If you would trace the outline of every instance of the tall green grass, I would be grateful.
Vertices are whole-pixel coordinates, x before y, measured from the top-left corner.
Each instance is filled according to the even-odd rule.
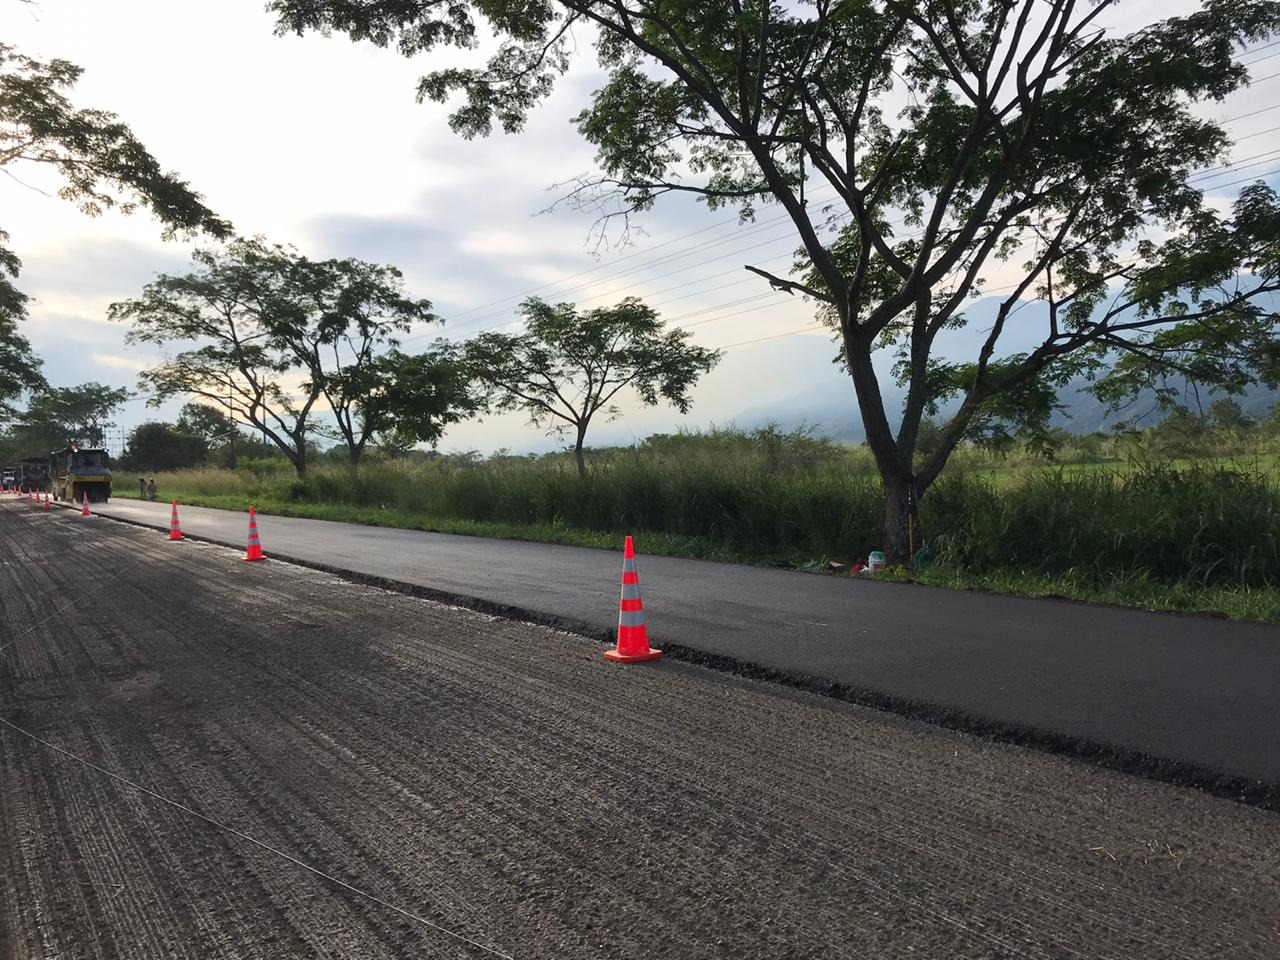
[[[370,462],[356,472],[339,465],[318,466],[301,482],[286,465],[260,460],[234,471],[197,470],[159,476],[162,495],[227,505],[240,502],[327,516],[425,526],[448,520],[484,531],[528,528],[537,539],[561,539],[556,530],[597,534],[632,533],[664,539],[670,552],[796,562],[822,558],[853,559],[881,546],[881,485],[867,451],[769,429],[747,433],[729,430],[656,437],[634,449],[598,452],[581,478],[569,458],[443,458],[422,464]],[[929,544],[943,567],[975,577],[1018,576],[1114,585],[1117,580],[1198,588],[1269,588],[1280,583],[1280,483],[1273,471],[1208,462],[1134,463],[1121,470],[1020,469],[1012,482],[985,469],[965,469],[963,461],[945,473],[923,501],[922,515]]]

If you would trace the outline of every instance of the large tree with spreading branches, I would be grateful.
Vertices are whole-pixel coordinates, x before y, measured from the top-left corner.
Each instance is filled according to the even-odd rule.
[[[308,438],[327,430],[316,419],[317,404],[327,404],[354,466],[371,438],[397,429],[390,419],[403,413],[401,438],[438,439],[440,429],[470,403],[464,387],[457,387],[456,362],[437,349],[412,359],[397,352],[397,336],[419,323],[436,321],[429,301],[406,296],[399,269],[352,259],[311,260],[295,250],[256,239],[238,239],[222,248],[196,251],[194,271],[180,276],[161,275],[146,286],[141,297],[111,305],[109,318],[131,325],[125,340],[182,348],[141,374],[141,386],[152,391],[154,404],[174,396],[193,395],[238,423],[253,425],[291,461],[300,477],[306,474]]]
[[[281,30],[338,30],[412,56],[442,46],[475,47],[483,31],[499,38],[486,63],[436,70],[421,79],[420,98],[461,98],[450,124],[465,136],[517,130],[569,66],[582,33],[589,33],[608,77],[575,123],[597,150],[601,171],[574,190],[583,203],[609,199],[626,215],[649,207],[664,193],[687,192],[750,217],[762,203],[778,203],[794,226],[803,261],[789,278],[750,267],[776,287],[810,297],[832,325],[886,493],[885,548],[891,560],[903,560],[920,529],[919,504],[959,443],[997,430],[1044,430],[1061,386],[1082,376],[1111,401],[1178,377],[1229,391],[1280,376],[1272,295],[1280,288],[1280,202],[1264,184],[1247,187],[1229,210],[1206,204],[1191,174],[1230,157],[1231,139],[1204,109],[1248,83],[1240,52],[1280,32],[1280,4],[1270,0],[1207,0],[1194,12],[1123,33],[1105,25],[1118,0],[805,0],[792,4],[728,0],[272,0]],[[943,359],[934,348],[939,333],[965,325],[964,307],[985,285],[1000,288],[992,324],[976,334],[971,357]],[[951,410],[928,456],[916,457],[921,419]],[[906,387],[901,409],[888,409],[882,381],[889,375]],[[1009,349],[1009,331],[1035,327],[1035,346]],[[882,350],[894,359],[891,374],[873,361]]]
[[[628,389],[647,407],[667,402],[684,414],[691,408],[691,391],[699,378],[715,366],[721,355],[691,343],[687,331],[666,328],[656,312],[636,298],[628,298],[615,305],[579,311],[572,303],[551,304],[534,297],[521,304],[524,333],[486,332],[467,342],[463,355],[467,370],[482,387],[487,400],[500,410],[525,412],[533,425],[571,436],[578,475],[586,474],[584,447],[587,431],[595,417],[611,418],[619,414],[615,399]]]
[[[10,176],[13,189],[21,189],[23,171],[52,170],[60,183],[58,194],[92,217],[112,208],[128,213],[143,205],[163,223],[165,237],[201,231],[219,237],[230,235],[230,226],[215,215],[185,181],[162,165],[113,113],[76,107],[67,96],[83,71],[65,60],[40,61],[24,55],[11,46],[0,42],[0,169]],[[22,262],[8,246],[9,235],[0,228],[0,422],[14,414],[8,403],[24,392],[39,390],[44,385],[39,363],[17,324],[26,317],[28,297],[16,285]]]

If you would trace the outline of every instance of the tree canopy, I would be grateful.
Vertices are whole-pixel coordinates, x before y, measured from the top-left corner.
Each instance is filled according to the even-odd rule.
[[[342,370],[330,378],[330,392],[343,398],[349,419],[340,427],[353,463],[357,461],[367,442],[373,440],[390,455],[398,455],[421,443],[436,446],[448,425],[462,421],[482,408],[482,398],[473,389],[470,374],[456,347],[441,340],[420,354],[406,354],[394,349],[372,358],[369,362]]]
[[[712,207],[732,205],[749,219],[762,203],[781,204],[802,248],[799,270],[788,279],[751,267],[777,288],[809,296],[832,326],[886,490],[886,549],[893,560],[904,558],[920,500],[959,442],[978,433],[1045,429],[1057,387],[1078,376],[1093,378],[1098,395],[1115,401],[1175,375],[1232,390],[1277,379],[1274,294],[1280,287],[1280,201],[1262,183],[1245,189],[1228,213],[1205,203],[1192,175],[1229,158],[1231,139],[1198,105],[1220,101],[1248,81],[1237,54],[1280,31],[1280,5],[1271,0],[1206,0],[1196,12],[1121,33],[1104,25],[1117,0],[815,0],[793,5],[682,0],[572,0],[423,3],[418,0],[272,0],[281,30],[336,30],[413,55],[441,46],[470,47],[485,29],[501,39],[486,63],[436,70],[421,79],[419,97],[459,101],[450,124],[465,136],[517,130],[572,62],[579,28],[589,29],[607,78],[575,123],[597,150],[600,173],[580,180],[572,195],[582,204],[612,203],[623,217],[647,208],[665,193],[692,192]],[[938,357],[933,345],[941,332],[966,325],[965,303],[982,293],[999,295],[996,318],[965,359]],[[955,404],[929,457],[915,461],[920,423],[949,399]],[[907,387],[903,409],[886,409],[876,354],[893,357],[893,375]],[[1036,329],[1033,347],[1009,347],[1009,330]]]
[[[615,415],[614,397],[628,387],[647,407],[665,401],[687,414],[692,386],[718,362],[719,354],[692,344],[686,330],[665,330],[655,310],[630,297],[613,306],[580,311],[567,302],[553,305],[532,297],[520,306],[526,330],[523,334],[483,333],[466,343],[465,356],[469,370],[486,388],[488,395],[499,410],[523,410],[534,425],[573,432],[576,463],[581,474],[585,469],[583,446],[589,425],[596,414]]]
[[[142,384],[153,391],[155,404],[176,395],[193,395],[237,423],[251,424],[280,449],[302,476],[307,468],[307,439],[326,430],[317,419],[317,403],[326,402],[355,464],[371,438],[392,430],[392,418],[403,418],[400,439],[438,440],[439,430],[467,406],[465,391],[458,393],[449,358],[435,350],[414,358],[398,353],[396,336],[416,324],[436,321],[429,301],[405,296],[399,270],[353,259],[313,261],[295,250],[256,239],[239,239],[219,249],[195,252],[196,271],[180,276],[162,275],[146,286],[141,297],[111,305],[110,318],[130,325],[127,342],[192,345],[142,373]],[[436,361],[446,366],[427,370]]]
[[[61,180],[59,196],[76,204],[91,217],[111,208],[131,212],[141,205],[149,208],[164,226],[165,236],[202,231],[217,237],[230,235],[230,226],[214,214],[183,179],[163,167],[113,113],[75,107],[67,95],[82,74],[82,69],[62,59],[40,61],[23,55],[11,45],[0,43],[0,168],[31,166],[53,169]],[[39,371],[40,364],[16,324],[25,317],[28,298],[15,284],[22,262],[8,246],[10,235],[0,228],[0,421],[13,416],[11,402],[23,393],[40,389],[44,383]]]
[[[98,447],[104,445],[107,429],[114,425],[112,417],[129,396],[129,390],[108,387],[95,382],[88,382],[75,387],[43,387],[31,396],[24,411],[18,414],[8,432],[8,442],[16,451],[25,455],[42,455],[71,443],[89,447]]]
[[[149,422],[141,424],[132,430],[127,440],[126,453],[119,461],[121,468],[142,471],[167,471],[184,469],[196,466],[203,462],[209,451],[209,445],[205,439],[188,432],[173,424],[161,422]]]

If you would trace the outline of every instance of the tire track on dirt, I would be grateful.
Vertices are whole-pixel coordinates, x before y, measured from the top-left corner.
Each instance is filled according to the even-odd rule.
[[[978,957],[1275,957],[1280,933],[1268,908],[1280,890],[1273,816],[1189,793],[675,664],[631,670],[600,664],[598,646],[540,628],[381,593],[286,564],[241,565],[231,552],[95,523],[92,540],[73,524],[23,517],[17,527],[0,508],[2,531],[31,533],[22,574],[0,569],[0,593],[93,587],[108,573],[42,578],[50,550],[83,561],[95,556],[121,576],[95,617],[50,625],[0,657],[0,696],[51,737],[180,800],[316,862],[343,864],[334,875],[525,956],[600,957],[773,956],[829,958],[899,955]],[[0,930],[18,931],[18,956],[362,957],[474,956],[330,887],[82,770],[71,774],[0,736],[0,757],[22,775],[0,782],[6,876],[0,879]],[[1138,838],[1178,837],[1191,845],[1185,861],[1141,849]],[[50,931],[57,877],[83,877]],[[48,614],[44,602],[20,605],[15,621]],[[90,930],[100,948],[73,945]],[[111,883],[137,888],[113,897]]]

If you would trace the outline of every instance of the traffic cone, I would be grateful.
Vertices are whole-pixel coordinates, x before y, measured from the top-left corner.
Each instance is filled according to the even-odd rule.
[[[249,529],[247,549],[246,555],[242,559],[247,562],[264,560],[266,558],[262,551],[256,521],[256,512],[252,505],[249,509]]]
[[[46,512],[51,509],[49,495],[46,491],[43,502],[43,508]]]
[[[29,488],[27,498],[29,503],[34,501],[34,491]]]
[[[180,541],[184,538],[180,528],[177,505],[177,501],[175,499],[172,503],[172,508],[170,529],[168,539],[171,541]]]
[[[89,503],[87,497],[87,490],[82,495],[82,516],[87,517],[91,516],[91,512],[89,507]]]
[[[662,656],[662,651],[649,646],[646,623],[641,597],[632,536],[627,536],[625,542],[618,632],[616,648],[605,652],[604,658],[619,662],[642,662],[656,659]]]

